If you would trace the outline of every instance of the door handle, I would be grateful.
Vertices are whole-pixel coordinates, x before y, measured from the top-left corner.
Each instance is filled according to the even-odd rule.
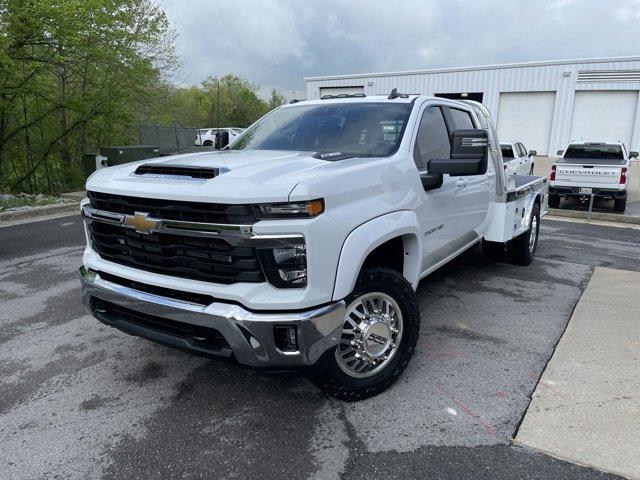
[[[489,172],[487,175],[488,178],[492,178],[495,177],[495,172]]]
[[[461,188],[466,186],[468,182],[468,180],[466,179],[461,179],[456,182],[457,187]]]

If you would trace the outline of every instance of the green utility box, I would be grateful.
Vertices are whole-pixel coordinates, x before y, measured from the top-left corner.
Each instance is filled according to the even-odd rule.
[[[114,166],[151,158],[155,158],[159,156],[159,151],[158,147],[151,145],[138,145],[136,146],[120,146],[100,147],[100,155],[106,158],[106,166]]]

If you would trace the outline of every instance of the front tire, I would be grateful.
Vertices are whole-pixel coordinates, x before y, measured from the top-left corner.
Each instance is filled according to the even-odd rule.
[[[507,254],[511,263],[522,265],[529,265],[533,260],[537,246],[539,233],[540,217],[540,208],[538,203],[534,203],[531,215],[529,229],[512,240],[507,245]]]
[[[353,292],[345,299],[347,305],[341,340],[334,353],[330,356],[325,370],[315,381],[325,393],[346,401],[359,401],[376,395],[388,389],[400,376],[408,364],[414,352],[418,336],[420,320],[417,299],[412,287],[402,275],[394,270],[383,268],[371,268],[361,272]]]

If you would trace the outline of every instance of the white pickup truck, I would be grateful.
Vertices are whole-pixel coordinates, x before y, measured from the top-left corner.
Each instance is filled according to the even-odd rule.
[[[522,142],[511,141],[507,142],[501,141],[501,149],[504,165],[505,174],[508,176],[515,174],[526,175],[533,175],[534,165],[534,158],[537,153],[535,150],[528,151],[525,147]]]
[[[547,180],[530,176],[504,176],[499,142],[487,110],[480,104],[398,93],[394,90],[389,96],[342,96],[281,106],[253,124],[228,150],[187,154],[99,170],[87,180],[88,198],[81,204],[88,242],[80,271],[85,305],[99,321],[135,335],[200,354],[235,360],[244,365],[282,370],[313,367],[317,383],[327,392],[345,400],[360,400],[385,390],[402,374],[415,349],[421,319],[415,292],[421,279],[481,241],[486,255],[528,265],[535,254]]]
[[[548,203],[550,208],[557,208],[562,197],[567,198],[571,197],[586,201],[592,194],[597,198],[614,199],[613,209],[617,212],[624,212],[627,200],[627,175],[630,163],[630,158],[638,158],[638,152],[628,152],[623,142],[592,142],[571,142],[566,150],[561,150],[556,153],[562,157],[554,163],[550,176]]]

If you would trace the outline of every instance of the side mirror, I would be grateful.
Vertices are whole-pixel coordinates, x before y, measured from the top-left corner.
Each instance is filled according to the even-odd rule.
[[[230,132],[222,130],[224,131],[220,131],[216,132],[215,141],[215,149],[221,149],[225,147],[229,144],[230,139],[229,138],[229,133]]]
[[[558,156],[562,156],[564,154],[564,150],[557,150],[557,154]]]
[[[639,153],[636,151],[630,151],[629,153],[629,157],[632,158],[636,158],[636,160],[639,156]]]
[[[420,172],[420,176],[422,185],[424,190],[427,191],[437,189],[441,187],[443,183],[443,174],[433,174],[424,172]]]
[[[535,150],[530,150],[529,152],[529,156],[532,157],[537,155],[537,151]]]
[[[482,129],[455,130],[451,136],[451,154],[449,159],[433,159],[429,161],[427,167],[429,174],[473,175],[483,174],[487,168],[488,142],[488,135],[486,130]]]

